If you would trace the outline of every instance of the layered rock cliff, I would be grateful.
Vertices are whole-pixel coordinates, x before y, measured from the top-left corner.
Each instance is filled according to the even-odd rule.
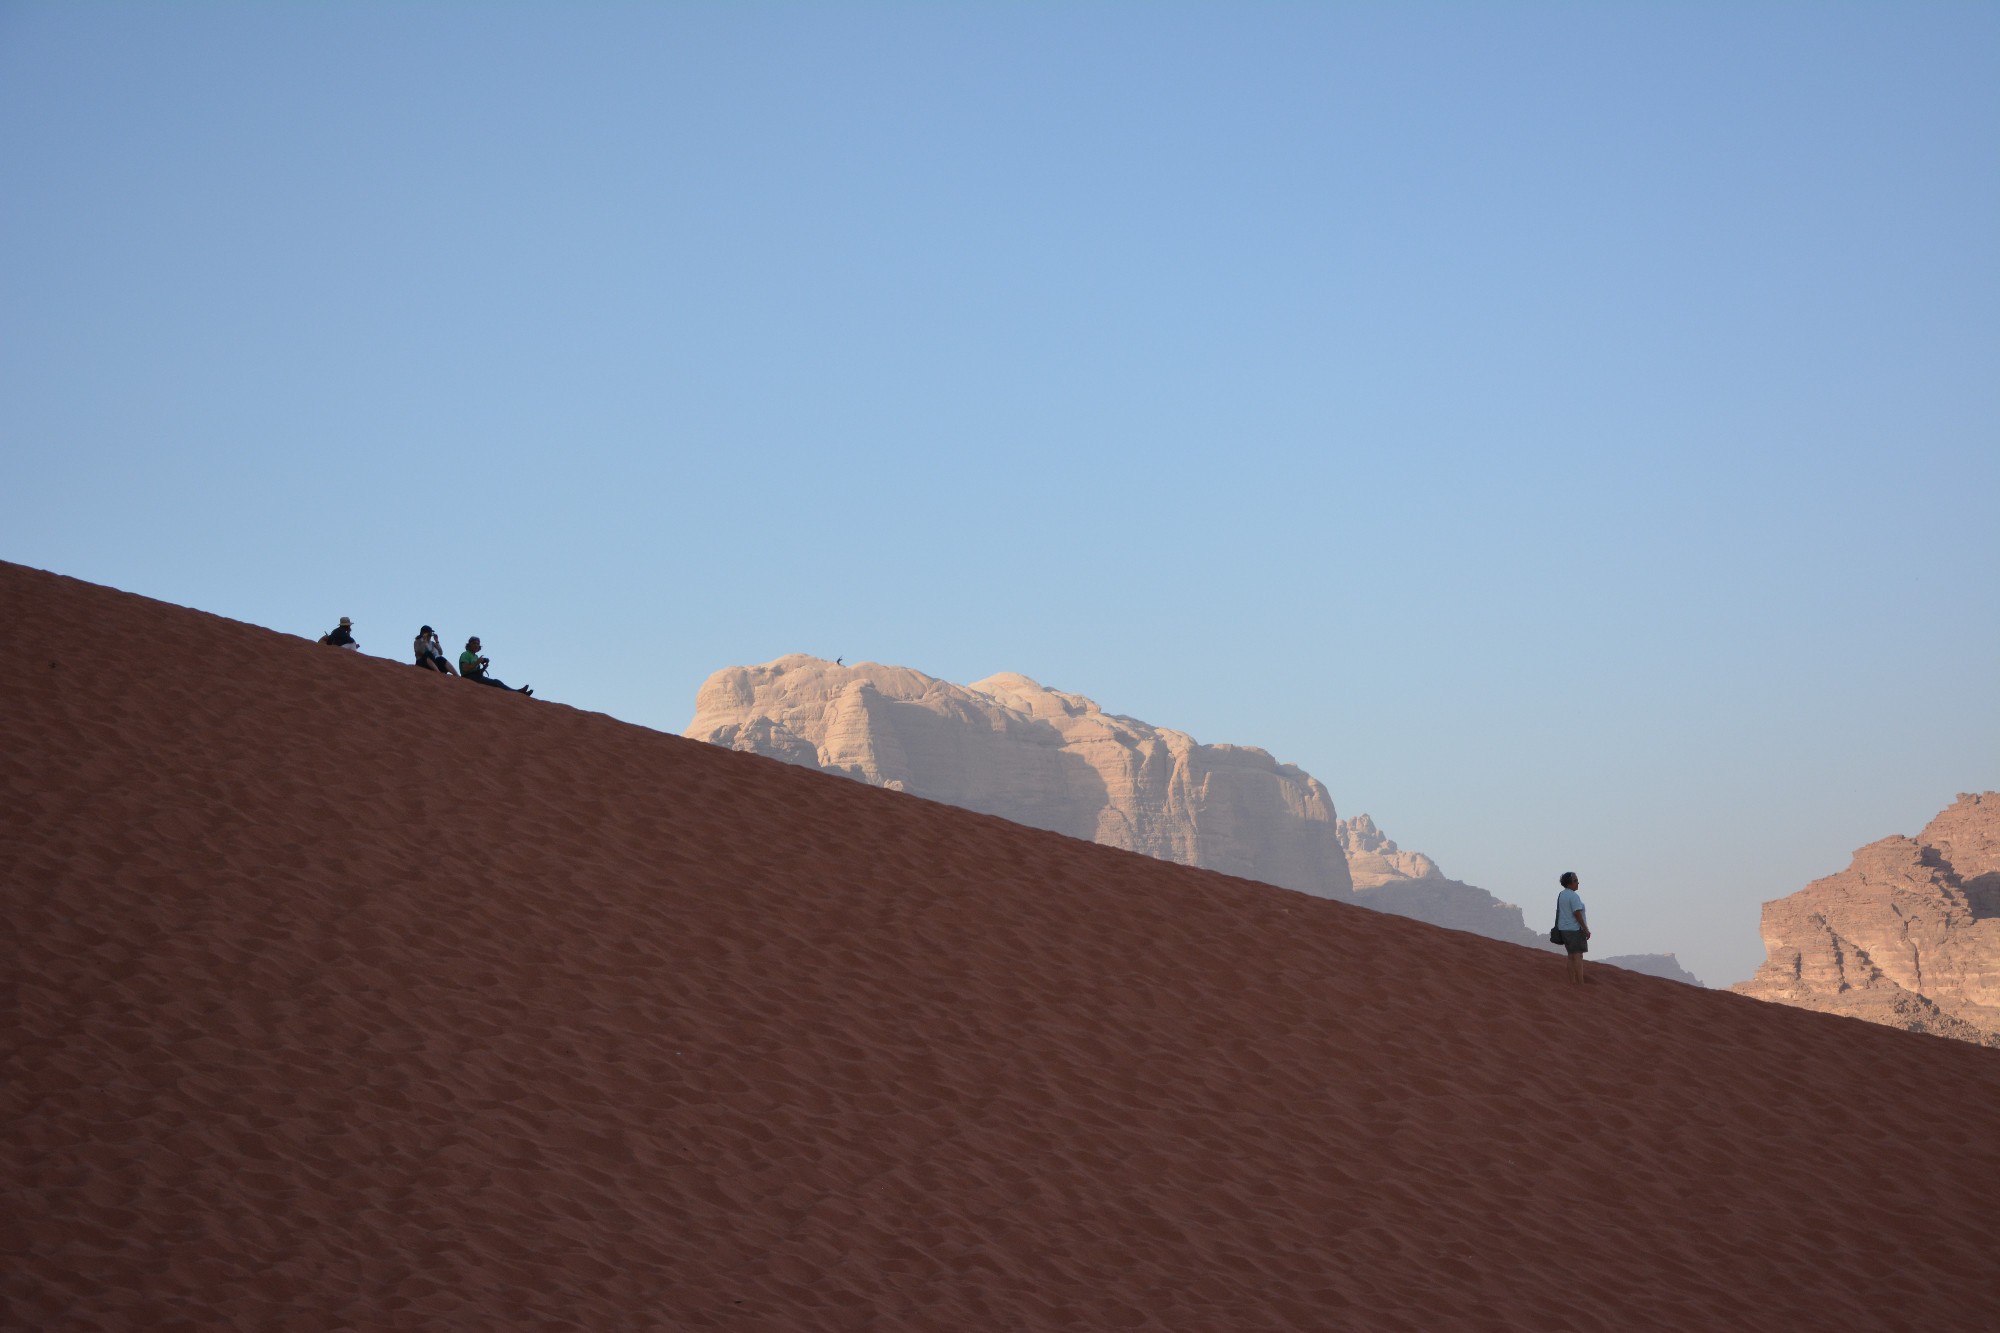
[[[1002,673],[963,687],[904,668],[868,663],[847,666],[792,654],[765,665],[718,670],[701,688],[687,735],[1125,849],[1329,897],[1347,897],[1351,886],[1331,796],[1315,778],[1255,747],[1198,744],[1186,734],[1106,712],[1088,698],[1049,689],[1022,675]]]
[[[1418,852],[1403,850],[1380,830],[1368,814],[1364,813],[1338,822],[1337,835],[1347,859],[1350,874],[1357,890],[1399,881],[1443,878],[1441,870],[1430,857]]]
[[[1962,794],[1915,837],[1889,837],[1859,849],[1847,869],[1764,906],[1761,926],[1768,957],[1754,977],[1734,988],[1745,995],[2000,1047],[2000,793]]]
[[[1356,901],[1371,908],[1523,945],[1547,947],[1546,933],[1527,929],[1520,907],[1501,901],[1486,890],[1446,877],[1435,861],[1422,853],[1403,850],[1377,827],[1366,813],[1341,821],[1338,831],[1353,881]]]

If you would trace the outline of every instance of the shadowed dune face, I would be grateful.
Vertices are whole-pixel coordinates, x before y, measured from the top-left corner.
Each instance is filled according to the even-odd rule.
[[[1993,1328],[2000,1320],[1990,1243],[2000,1219],[2000,1053],[1605,969],[1593,990],[1562,986],[1562,959],[1056,835],[12,566],[0,566],[5,885],[21,1023],[5,1086],[7,1198],[25,1249],[4,1276],[13,1321],[77,1328],[1365,1329]],[[92,667],[143,644],[143,675]]]

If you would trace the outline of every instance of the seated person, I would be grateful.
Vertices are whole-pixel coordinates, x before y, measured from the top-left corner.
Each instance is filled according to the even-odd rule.
[[[456,676],[457,672],[443,650],[437,633],[433,630],[429,636],[429,641],[435,662],[442,673]]]
[[[358,651],[358,643],[351,634],[352,622],[348,616],[341,616],[336,628],[318,640],[319,644],[344,648],[349,650]]]
[[[460,674],[464,679],[504,689],[513,689],[488,674],[489,659],[480,654],[481,641],[476,635],[467,640],[465,651],[461,653],[459,661]],[[532,687],[524,686],[515,691],[532,697]]]
[[[444,675],[456,675],[457,673],[443,653],[436,633],[430,626],[424,625],[414,639],[415,664],[422,668],[434,670]]]

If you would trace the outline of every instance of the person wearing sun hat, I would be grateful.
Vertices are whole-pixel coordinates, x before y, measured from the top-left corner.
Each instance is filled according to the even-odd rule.
[[[321,638],[318,642],[324,645],[333,646],[358,651],[359,646],[351,632],[353,622],[346,616],[341,616],[337,627]]]

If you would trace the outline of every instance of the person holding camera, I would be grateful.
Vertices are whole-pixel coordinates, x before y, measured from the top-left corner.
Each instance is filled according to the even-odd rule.
[[[429,625],[421,627],[413,642],[416,665],[446,675],[457,674],[443,652],[436,633]]]
[[[516,690],[488,674],[489,659],[481,654],[481,640],[476,636],[469,638],[459,660],[459,673],[466,680],[514,691],[532,697],[533,693],[531,686],[520,687]]]

